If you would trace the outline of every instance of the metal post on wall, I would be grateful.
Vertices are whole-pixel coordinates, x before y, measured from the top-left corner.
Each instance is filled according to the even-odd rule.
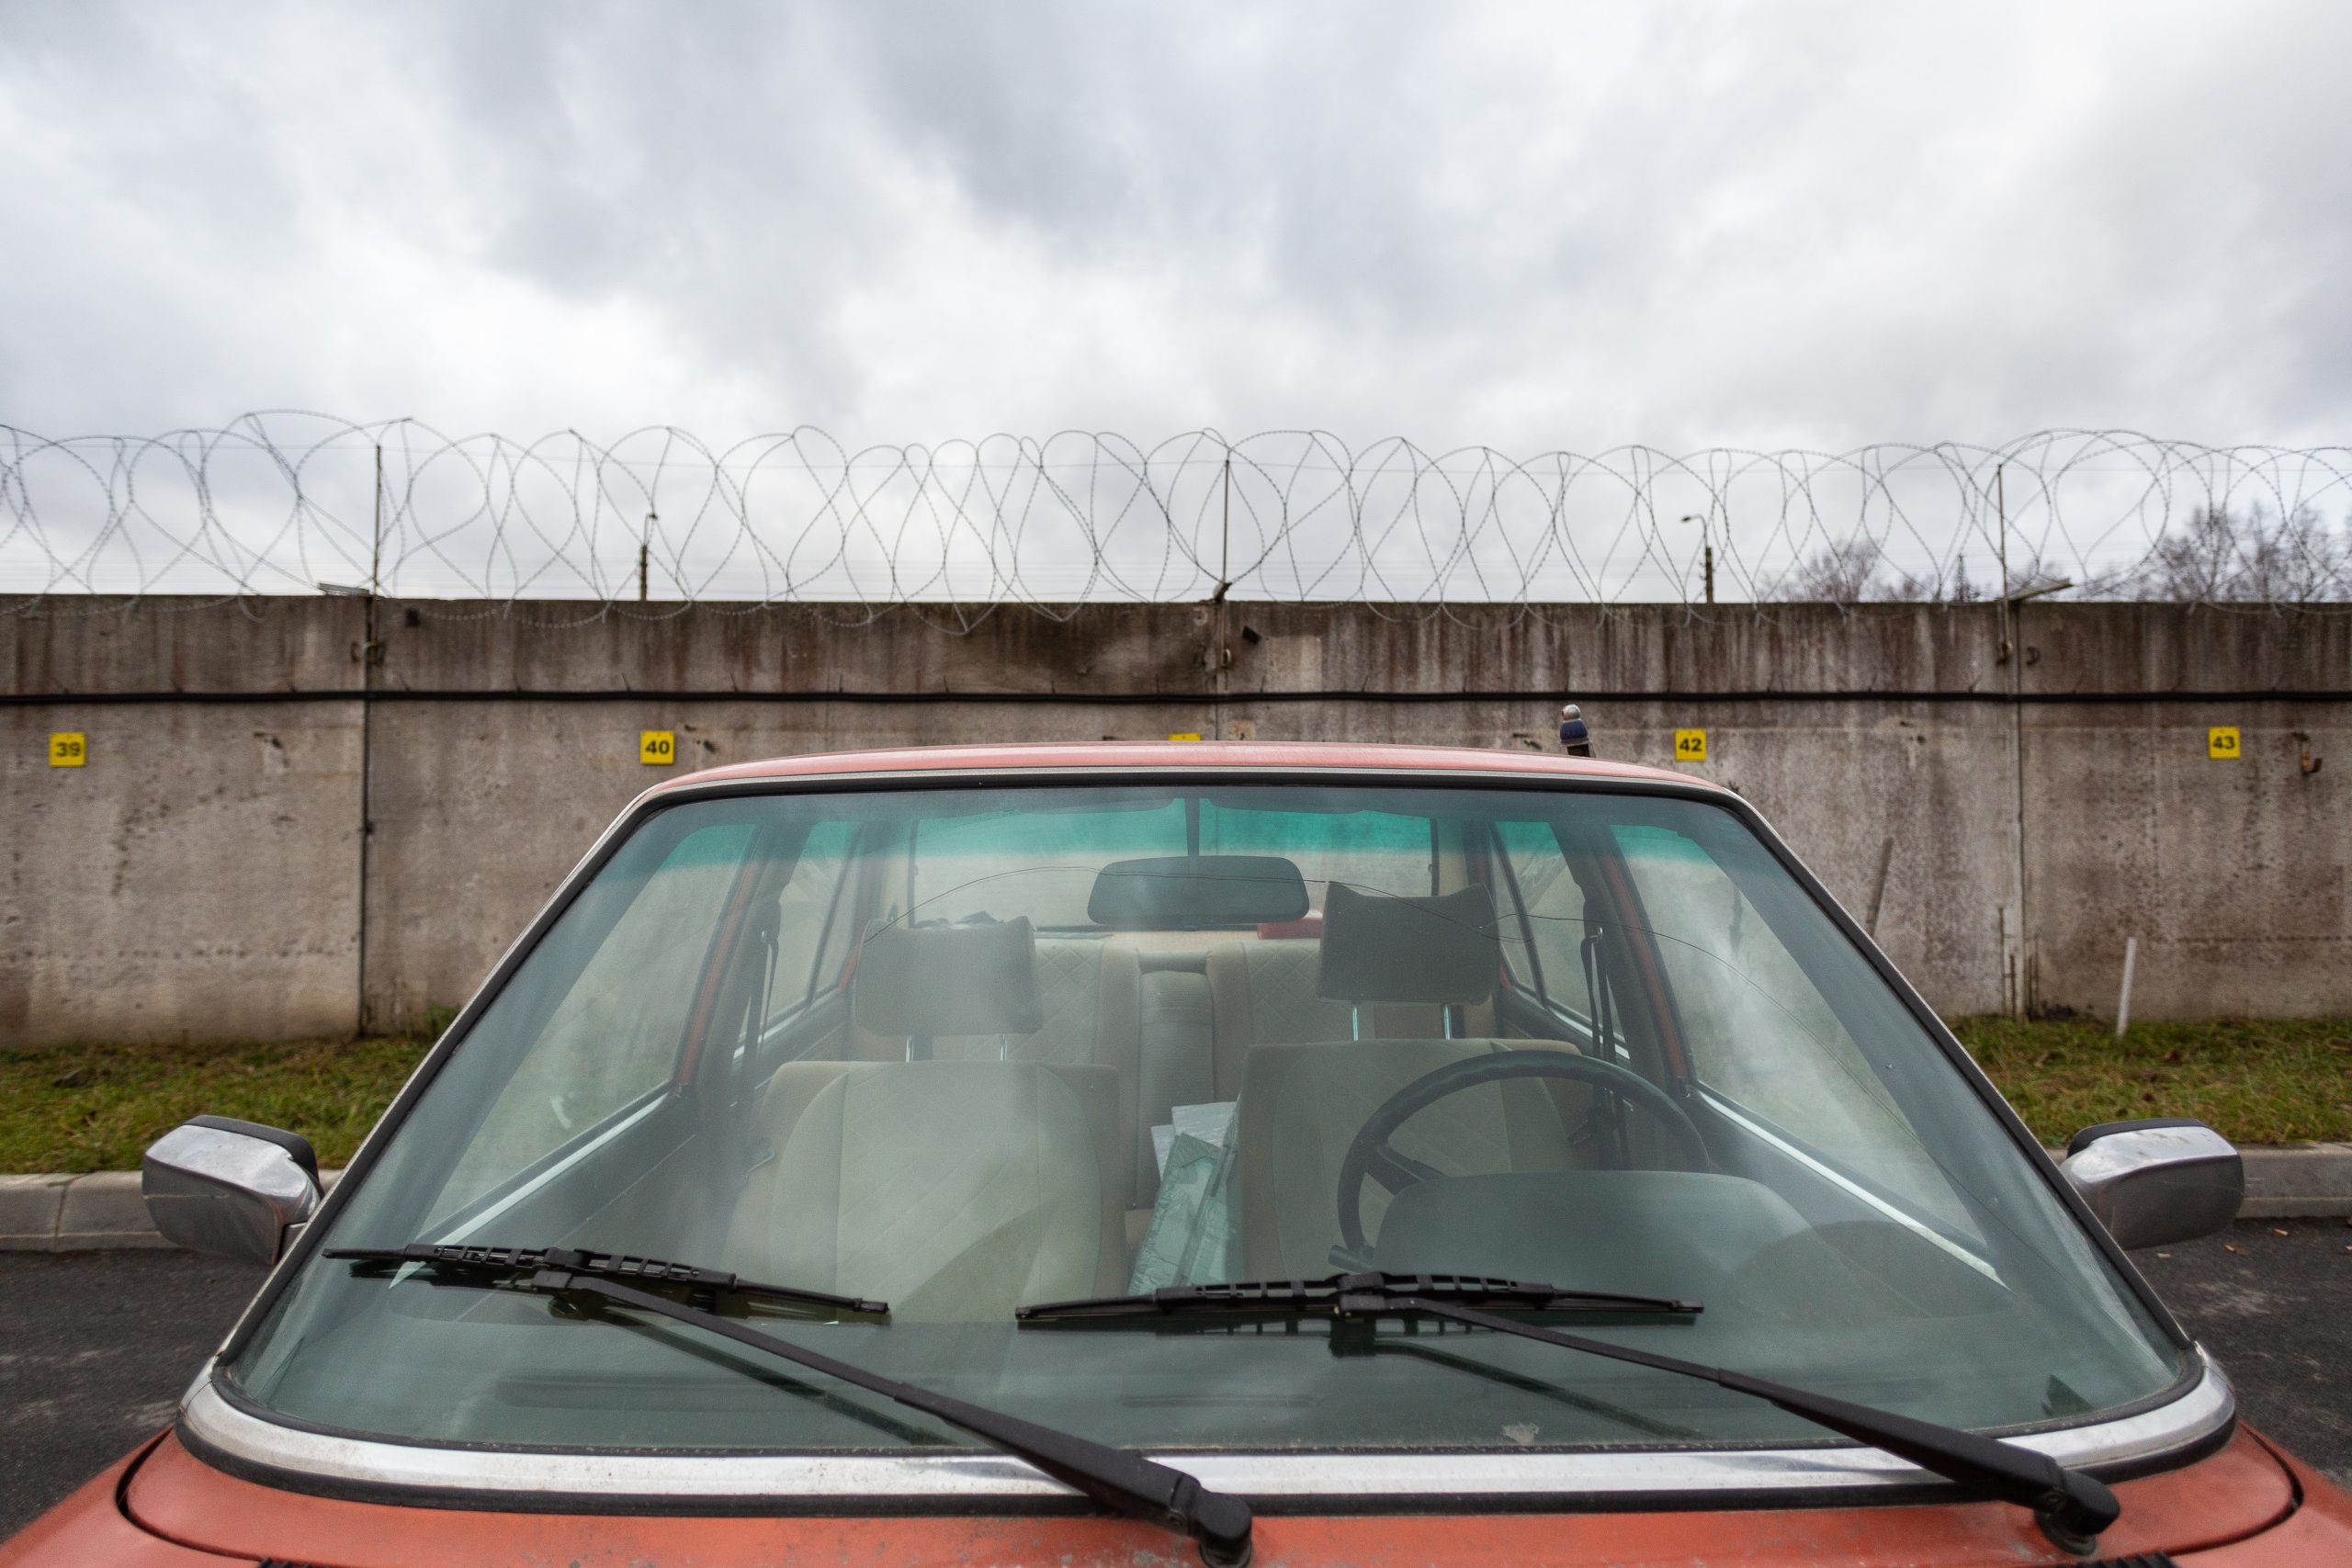
[[[356,924],[356,936],[355,1018],[358,1032],[365,1033],[368,1027],[368,986],[369,870],[372,832],[372,726],[374,673],[379,658],[379,606],[384,511],[384,470],[381,443],[373,448],[374,470],[370,568],[360,659],[359,714],[360,728],[358,871]]]
[[[380,592],[380,564],[383,525],[383,456],[380,443],[373,447],[374,474],[373,480],[373,508],[371,532],[371,561],[369,581],[370,604]]]
[[[1222,465],[1222,492],[1220,567],[1216,597],[1219,602],[1223,602],[1230,589],[1229,563],[1231,477],[1231,462],[1228,455]]]
[[[1227,596],[1232,584],[1229,578],[1230,541],[1231,462],[1229,453],[1221,467],[1221,499],[1220,562],[1213,602],[1212,644],[1206,660],[1216,698],[1212,705],[1210,739],[1224,739],[1227,720],[1224,698],[1229,690],[1232,658]]]
[[[1997,662],[2006,664],[2011,661],[2010,611],[2010,588],[2007,564],[2005,491],[2005,464],[1996,464],[1996,513],[1998,521],[1997,557],[2000,577],[2000,636]]]
[[[2016,854],[2015,879],[2018,916],[2009,961],[2012,974],[2010,1009],[2013,1016],[2028,1016],[2035,1008],[2038,977],[2030,910],[2030,881],[2022,724],[2022,660],[2016,643],[2020,607],[2012,591],[2007,555],[2005,463],[1996,467],[1996,493],[2001,577],[2000,637],[1997,662],[2008,666],[2011,717],[2012,780]]]

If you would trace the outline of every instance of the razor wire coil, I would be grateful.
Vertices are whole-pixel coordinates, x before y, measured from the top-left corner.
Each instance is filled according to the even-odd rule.
[[[363,423],[282,410],[155,435],[53,438],[0,424],[0,589],[7,614],[57,613],[106,597],[177,595],[206,603],[253,595],[350,592],[447,603],[438,614],[508,614],[525,601],[566,617],[799,604],[849,626],[901,607],[956,630],[1006,604],[1061,616],[1079,604],[1235,599],[1370,605],[1393,615],[1542,616],[1550,605],[1706,602],[1764,606],[1793,601],[1971,600],[2064,590],[2077,597],[2185,600],[2232,607],[2352,604],[2352,447],[2216,446],[2113,431],[2044,431],[1997,445],[1882,443],[1847,450],[1713,448],[1679,454],[1642,446],[1518,457],[1485,446],[1434,451],[1396,437],[1354,447],[1325,431],[1189,432],[1148,445],[1099,431],[853,448],[810,426],[713,446],[685,430],[657,426],[603,442],[569,430],[533,438],[448,434],[412,419]]]

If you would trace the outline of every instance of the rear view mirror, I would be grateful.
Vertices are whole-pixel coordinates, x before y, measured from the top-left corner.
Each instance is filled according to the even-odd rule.
[[[321,1201],[317,1160],[308,1142],[295,1134],[229,1118],[201,1115],[171,1131],[147,1149],[141,1162],[141,1192],[151,1216],[165,1240],[198,1253],[269,1265],[280,1257],[288,1232],[314,1213]]]
[[[2189,1119],[2157,1119],[2099,1124],[2075,1134],[2061,1168],[2121,1248],[2133,1249],[2192,1239],[2220,1230],[2234,1218],[2244,1198],[2244,1168],[2238,1151],[2210,1126]]]
[[[1307,914],[1311,900],[1298,864],[1283,857],[1233,854],[1202,854],[1124,860],[1103,866],[1095,880],[1089,898],[1088,919],[1111,930],[1178,931],[1238,929],[1295,920]]]

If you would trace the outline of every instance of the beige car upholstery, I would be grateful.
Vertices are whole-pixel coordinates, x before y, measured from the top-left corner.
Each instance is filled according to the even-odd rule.
[[[1103,940],[1042,937],[1034,940],[1029,959],[1037,1021],[1030,1031],[942,1035],[933,1047],[940,1059],[1000,1059],[1064,1065],[1101,1064],[1113,1066],[1132,1078],[1137,1047],[1139,969],[1136,952]]]
[[[1146,956],[1142,982],[1136,1126],[1143,1134],[1132,1153],[1129,1201],[1139,1222],[1148,1221],[1158,1191],[1159,1175],[1148,1129],[1171,1122],[1175,1107],[1204,1104],[1220,1100],[1214,1077],[1212,1010],[1203,951],[1159,951]]]
[[[926,1040],[932,1059],[945,1061],[1005,1061],[1042,1065],[1057,1071],[1080,1098],[1092,1122],[1107,1201],[1123,1204],[1140,1178],[1152,1175],[1142,1132],[1140,1053],[1141,976],[1136,950],[1101,939],[1030,936],[1025,919],[995,926],[945,928],[953,933],[980,932],[974,943],[990,953],[982,973],[1003,1004],[965,1009],[958,1021],[928,1001],[918,1007],[884,1003],[870,994],[884,987],[938,994],[940,974],[967,977],[977,965],[950,950],[944,971],[860,967],[853,1007],[863,1018],[899,1025],[896,1035],[861,1028],[858,1054],[866,1060],[905,1061],[915,1031],[903,1028],[913,1021],[944,1024]],[[1019,957],[988,934],[1021,929]],[[1007,979],[1003,965],[1025,964],[1026,979]],[[1023,1030],[980,1025],[1031,1024]]]
[[[754,1119],[752,1169],[729,1220],[729,1256],[739,1247],[763,1246],[775,1205],[795,1200],[778,1190],[775,1158],[818,1095],[838,1078],[879,1064],[822,1060],[789,1062],[775,1071],[762,1089]],[[1106,1292],[1117,1289],[1125,1277],[1125,1261],[1117,1253],[1122,1226],[1116,1198],[1127,1162],[1125,1147],[1117,1143],[1123,1089],[1116,1073],[1109,1067],[1090,1066],[1047,1066],[1043,1069],[1060,1080],[1079,1102],[1088,1122],[1102,1205],[1098,1289]],[[737,1268],[735,1271],[758,1277],[750,1268]]]
[[[731,1223],[725,1266],[748,1277],[891,1301],[898,1320],[1003,1321],[1023,1302],[1096,1294],[1124,1267],[1114,1242],[1115,1210],[1105,1201],[1100,1160],[1084,1105],[1060,1072],[1028,1063],[937,1062],[789,1064],[772,1079],[761,1113],[775,1156],[754,1171]]]
[[[1205,960],[1214,1029],[1216,1100],[1237,1097],[1251,1047],[1261,1044],[1349,1040],[1357,1030],[1357,1008],[1349,1001],[1321,995],[1321,941],[1314,937],[1223,942],[1209,949]],[[1444,1032],[1444,1013],[1437,1004],[1372,1001],[1361,1006],[1362,1026],[1365,1035],[1385,1038],[1440,1038]],[[1494,1007],[1482,998],[1460,1009],[1470,1031],[1489,1032],[1494,1026]]]
[[[893,1035],[928,1042],[940,1035],[1030,1035],[1043,1028],[1042,1007],[1036,984],[1034,928],[1025,916],[1010,921],[925,926],[891,923],[869,934],[860,952],[851,1003],[856,1025],[876,1035]]]
[[[1205,960],[1215,1039],[1215,1099],[1230,1100],[1238,1095],[1250,1048],[1258,1044],[1347,1040],[1353,1033],[1351,1005],[1320,996],[1320,941],[1311,937],[1216,943],[1208,950]]]
[[[863,955],[854,987],[851,1055],[864,1061],[906,1061],[919,1044],[932,1060],[1030,1062],[1058,1068],[1102,1067],[1115,1077],[1107,1089],[1085,1074],[1064,1073],[1096,1122],[1107,1190],[1125,1196],[1135,1182],[1136,1147],[1149,1147],[1138,1116],[1141,970],[1134,948],[1100,939],[1033,936],[1025,919],[989,926],[920,929],[969,938],[986,961],[948,952],[948,969],[967,979],[976,967],[1001,1001],[944,1015],[937,971],[898,964],[868,964]],[[924,999],[910,1003],[876,994],[921,990]],[[1007,976],[1017,953],[1026,978]],[[915,1023],[944,1024],[926,1034],[905,1026]],[[989,936],[1019,928],[1020,937]],[[1026,1028],[979,1027],[1018,1023]]]
[[[1329,1250],[1340,1240],[1337,1185],[1340,1165],[1354,1136],[1381,1103],[1411,1081],[1450,1062],[1497,1051],[1574,1051],[1565,1043],[1487,1038],[1471,1040],[1391,1039],[1257,1045],[1250,1051],[1239,1095],[1237,1160],[1247,1278],[1317,1278],[1334,1271]],[[1393,1141],[1397,1151],[1452,1175],[1561,1170],[1587,1164],[1569,1134],[1589,1109],[1589,1091],[1578,1084],[1530,1077],[1485,1085],[1445,1099],[1406,1122]],[[1389,1194],[1367,1181],[1363,1201],[1365,1231],[1375,1242]]]

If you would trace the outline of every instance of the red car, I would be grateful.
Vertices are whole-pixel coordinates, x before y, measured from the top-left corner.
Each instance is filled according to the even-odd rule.
[[[691,775],[649,793],[605,834],[441,1041],[323,1202],[307,1144],[276,1130],[199,1117],[149,1151],[145,1185],[158,1226],[183,1244],[278,1265],[164,1433],[3,1548],[9,1566],[942,1563],[2352,1564],[2352,1500],[2238,1422],[2229,1385],[2125,1257],[2226,1223],[2242,1192],[2236,1152],[2201,1124],[2165,1120],[2087,1129],[2054,1167],[1934,1015],[1745,802],[1672,773],[1535,755],[1359,746],[1097,746],[929,750],[796,759]]]

